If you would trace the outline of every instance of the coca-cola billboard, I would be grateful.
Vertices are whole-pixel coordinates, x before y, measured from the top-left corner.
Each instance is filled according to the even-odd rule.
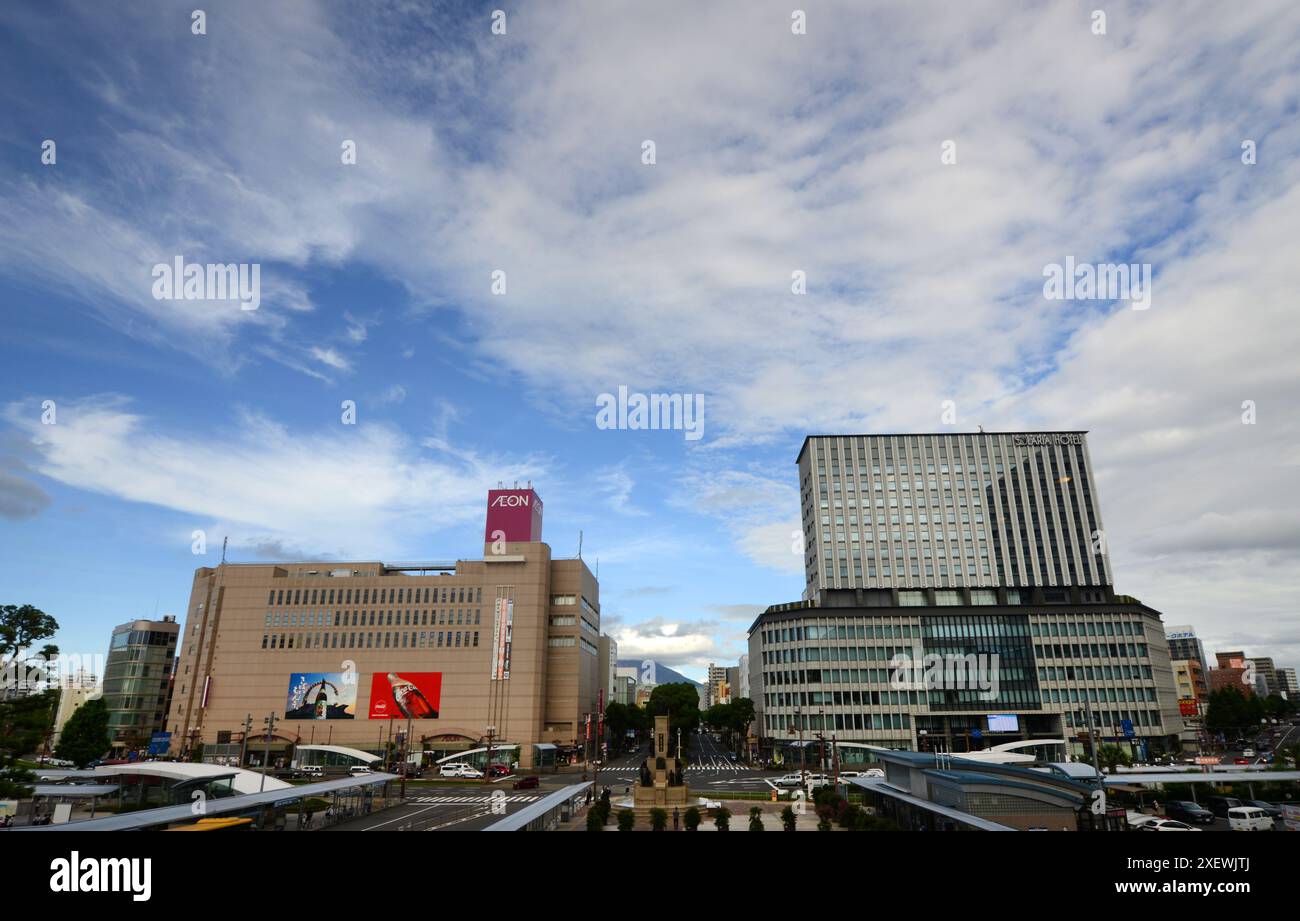
[[[489,491],[485,535],[485,542],[493,543],[501,541],[514,542],[539,542],[542,538],[542,502],[533,488],[520,489],[498,489]]]
[[[369,719],[439,719],[442,673],[373,673],[370,700]]]

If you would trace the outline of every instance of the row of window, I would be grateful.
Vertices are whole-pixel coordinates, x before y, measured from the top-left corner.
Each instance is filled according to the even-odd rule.
[[[396,587],[372,588],[368,587],[328,589],[271,589],[268,598],[268,606],[334,605],[369,604],[476,604],[481,603],[482,587],[464,586],[444,586],[440,587]]]
[[[1085,643],[1081,644],[1034,644],[1035,656],[1040,659],[1049,658],[1059,659],[1064,658],[1148,658],[1148,648],[1146,643]]]
[[[864,684],[885,685],[894,684],[895,668],[853,669],[849,668],[827,669],[811,669],[762,672],[764,687],[795,686],[818,684]],[[1038,668],[1039,678],[1046,681],[1149,681],[1154,679],[1151,665],[1125,665],[1112,666],[1074,666]],[[1012,680],[1027,677],[1021,668],[1000,665],[1000,675]]]
[[[479,643],[479,631],[427,631],[343,632],[337,633],[288,633],[262,634],[262,649],[363,648],[436,648],[477,647]]]
[[[266,612],[265,627],[419,626],[456,625],[480,625],[481,609],[458,609],[435,610],[360,610],[328,612],[324,610],[304,611]]]

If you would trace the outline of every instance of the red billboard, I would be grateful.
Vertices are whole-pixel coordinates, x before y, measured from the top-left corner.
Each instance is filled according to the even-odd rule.
[[[1197,699],[1185,698],[1179,700],[1179,704],[1180,714],[1184,716],[1195,716],[1199,715],[1199,708]]]
[[[501,489],[489,490],[485,537],[485,542],[505,541],[510,542],[537,542],[542,540],[542,502],[533,488],[520,489]]]
[[[442,673],[390,673],[373,673],[370,701],[369,719],[437,719],[439,715]]]

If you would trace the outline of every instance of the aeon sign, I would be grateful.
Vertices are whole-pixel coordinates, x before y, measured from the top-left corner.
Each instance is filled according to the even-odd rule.
[[[533,489],[500,489],[489,491],[485,542],[505,541],[510,542],[524,541],[533,542],[540,541],[542,532],[542,501]]]

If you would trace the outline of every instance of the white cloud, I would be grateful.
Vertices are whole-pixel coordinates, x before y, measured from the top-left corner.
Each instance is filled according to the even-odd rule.
[[[58,425],[42,426],[16,404],[7,405],[4,416],[15,428],[29,436],[40,457],[30,464],[38,473],[67,485],[137,503],[146,503],[193,516],[193,527],[232,535],[232,543],[256,552],[269,546],[292,547],[306,553],[365,559],[416,555],[434,529],[433,508],[438,528],[480,522],[490,471],[507,470],[524,478],[542,472],[503,458],[474,462],[422,454],[405,434],[379,424],[344,425],[308,433],[292,431],[263,416],[246,412],[221,432],[207,432],[200,438],[184,432],[167,432],[130,410],[128,401],[116,396],[78,401],[59,400]],[[189,543],[188,524],[182,538]]]

